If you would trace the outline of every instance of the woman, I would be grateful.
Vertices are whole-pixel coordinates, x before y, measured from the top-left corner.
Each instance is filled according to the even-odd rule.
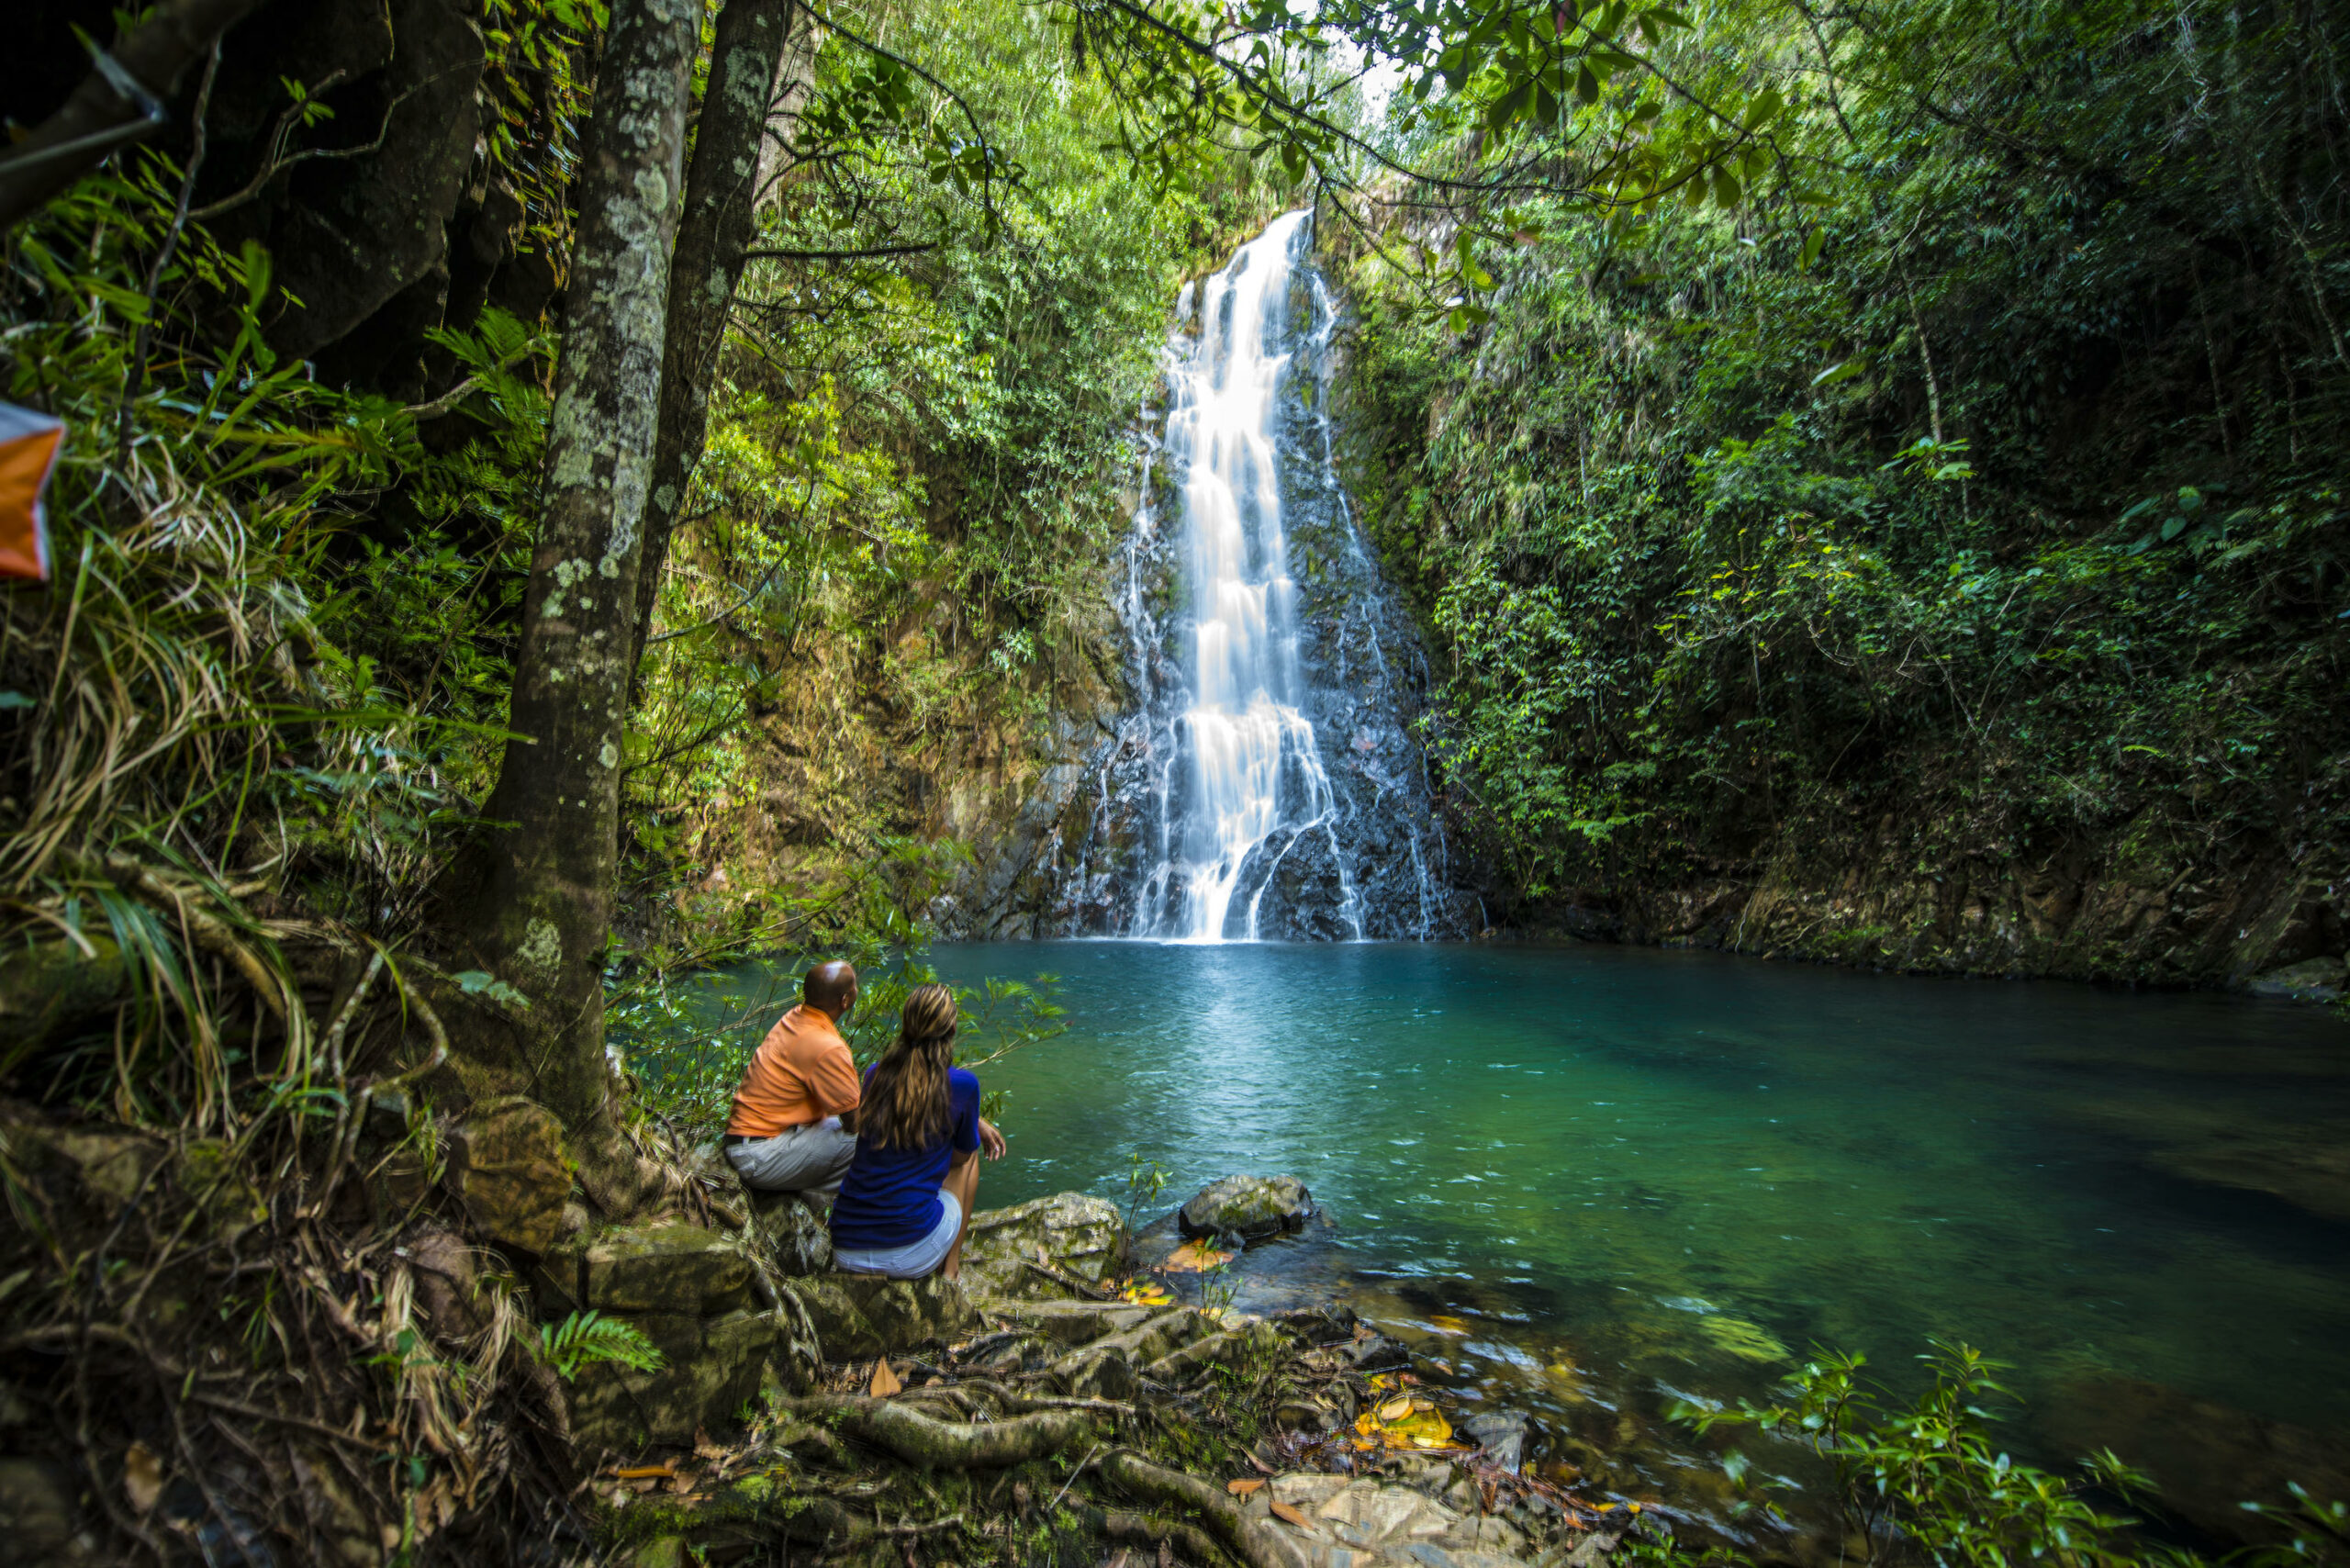
[[[1005,1151],[1002,1137],[979,1114],[981,1090],[975,1074],[951,1065],[957,1025],[955,998],[947,987],[934,984],[915,988],[903,1004],[900,1037],[864,1077],[855,1156],[830,1217],[837,1266],[847,1271],[917,1280],[937,1271],[949,1280],[958,1278],[962,1243],[976,1193],[979,1153],[996,1159]]]

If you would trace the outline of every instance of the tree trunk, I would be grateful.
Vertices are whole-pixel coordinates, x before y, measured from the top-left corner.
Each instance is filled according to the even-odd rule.
[[[705,445],[708,409],[717,360],[754,224],[763,138],[769,124],[790,112],[812,78],[812,27],[808,12],[793,0],[728,0],[716,23],[711,73],[698,123],[667,300],[666,335],[657,438],[646,514],[643,565],[637,588],[633,652],[639,658],[650,635],[671,532]]]
[[[660,393],[666,297],[692,63],[699,42],[699,0],[614,0],[576,195],[577,230],[542,492],[542,521],[526,595],[504,764],[484,815],[504,825],[481,837],[450,875],[453,936],[473,962],[526,996],[528,1007],[503,1014],[502,1039],[470,1042],[475,1058],[555,1112],[572,1136],[592,1196],[597,1165],[618,1154],[603,1033],[603,970],[612,916],[621,763],[645,505]]]

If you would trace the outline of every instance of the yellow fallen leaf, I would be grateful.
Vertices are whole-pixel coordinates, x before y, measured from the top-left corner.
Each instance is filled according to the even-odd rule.
[[[1247,1496],[1262,1488],[1267,1484],[1261,1479],[1235,1479],[1227,1483],[1227,1493],[1234,1495]]]
[[[1406,1396],[1398,1396],[1382,1403],[1375,1411],[1376,1418],[1382,1423],[1399,1421],[1410,1414],[1415,1407],[1414,1401]]]
[[[1311,1522],[1302,1511],[1289,1504],[1279,1500],[1270,1502],[1270,1510],[1277,1517],[1301,1529],[1312,1529]]]
[[[868,1391],[873,1397],[887,1397],[901,1392],[903,1385],[885,1358],[877,1361]]]
[[[160,1459],[141,1442],[133,1441],[125,1456],[124,1487],[134,1512],[142,1516],[152,1510],[159,1497],[163,1480]]]
[[[1185,1243],[1171,1252],[1160,1267],[1167,1272],[1197,1272],[1220,1267],[1230,1261],[1235,1255],[1231,1252],[1214,1249],[1203,1241],[1195,1239]]]

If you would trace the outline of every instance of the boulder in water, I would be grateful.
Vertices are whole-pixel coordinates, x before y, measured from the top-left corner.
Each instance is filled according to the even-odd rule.
[[[2248,983],[2254,995],[2302,1001],[2329,1002],[2338,999],[2344,991],[2345,965],[2343,958],[2321,957],[2277,968],[2258,975]]]
[[[1178,1215],[1178,1226],[1184,1238],[1233,1236],[1248,1245],[1302,1230],[1315,1210],[1307,1187],[1295,1177],[1230,1176],[1208,1185],[1183,1205]]]

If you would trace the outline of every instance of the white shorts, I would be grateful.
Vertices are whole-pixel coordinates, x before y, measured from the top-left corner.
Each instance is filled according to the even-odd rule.
[[[834,1266],[846,1272],[886,1276],[892,1279],[913,1280],[928,1277],[943,1264],[961,1231],[962,1216],[958,1201],[953,1193],[941,1188],[939,1193],[942,1208],[940,1219],[926,1237],[899,1248],[870,1249],[834,1249]]]

